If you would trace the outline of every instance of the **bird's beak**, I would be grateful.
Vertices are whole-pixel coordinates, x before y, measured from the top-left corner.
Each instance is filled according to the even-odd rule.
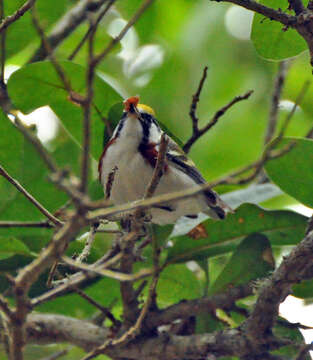
[[[124,111],[128,112],[129,113],[134,115],[138,115],[137,104],[138,106],[139,100],[139,96],[134,96],[127,99],[123,102],[124,104]]]

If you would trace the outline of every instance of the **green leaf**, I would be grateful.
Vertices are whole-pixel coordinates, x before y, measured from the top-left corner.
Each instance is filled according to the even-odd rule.
[[[6,237],[0,236],[0,260],[1,260],[12,257],[14,255],[31,255],[32,257],[32,254],[28,247],[21,241],[13,237]]]
[[[62,314],[69,316],[73,316],[81,318],[85,318],[90,316],[95,313],[95,307],[78,295],[73,293],[55,299],[39,306],[36,310],[43,312]],[[121,300],[120,299],[119,282],[108,278],[103,278],[95,282],[93,281],[91,285],[86,288],[83,288],[84,292],[104,307],[110,307],[114,302],[114,305],[118,305],[117,301]],[[69,306],[69,304],[75,304],[75,306]]]
[[[292,289],[292,295],[297,297],[306,299],[311,298],[313,298],[313,279],[309,279],[311,280],[305,280],[300,283],[293,286]]]
[[[292,141],[295,141],[295,146],[288,152],[282,156],[266,163],[265,168],[267,173],[273,182],[277,184],[282,190],[307,206],[313,207],[313,193],[312,189],[313,179],[313,159],[313,141],[309,139],[285,137],[280,144],[283,146],[288,144]]]
[[[160,307],[168,306],[174,303],[184,299],[193,299],[201,296],[201,288],[200,283],[193,272],[187,268],[184,264],[177,264],[166,267],[162,272],[159,279],[157,287],[158,301]]]
[[[298,327],[281,317],[279,317],[277,322],[273,329],[273,334],[279,338],[283,338],[291,340],[291,345],[285,346],[280,348],[279,350],[273,351],[273,354],[284,356],[289,359],[296,358],[299,353],[299,346],[305,345],[305,340],[303,336]],[[306,360],[311,360],[311,356],[308,353],[301,359]]]
[[[8,90],[15,107],[25,113],[28,113],[44,105],[49,105],[60,119],[65,128],[73,139],[81,146],[82,142],[82,137],[83,109],[72,102],[53,66],[48,60],[27,65],[12,74],[8,82]],[[97,159],[99,158],[103,147],[103,141],[104,123],[98,112],[104,117],[108,116],[108,112],[112,105],[121,100],[120,95],[97,74],[94,81],[94,92],[91,131],[91,154]],[[86,91],[86,69],[79,65],[69,61],[63,61],[59,63],[71,85],[73,91],[80,95],[84,95]]]
[[[285,30],[284,25],[276,21],[266,18],[262,15],[258,14],[254,14],[254,17],[252,26],[251,39],[258,54],[263,57],[270,60],[281,60],[295,56],[307,49],[307,45],[305,41],[297,32],[297,31],[290,27]],[[288,5],[284,0],[261,0],[260,3],[277,10],[282,8],[284,12]]]
[[[265,235],[255,233],[245,238],[238,246],[222,271],[209,289],[209,294],[213,294],[227,290],[227,288],[247,283],[251,280],[262,278],[267,275],[269,271],[274,269],[274,262],[270,242]]]
[[[270,239],[272,245],[279,246],[296,244],[303,238],[306,226],[307,218],[301,215],[291,211],[269,211],[252,204],[244,204],[233,214],[228,215],[224,221],[215,221],[211,219],[206,220],[203,224],[209,237],[203,239],[195,240],[186,235],[175,237],[171,239],[174,243],[173,247],[169,248],[167,261],[171,263],[202,259],[208,257],[233,251],[241,239],[246,236],[256,232],[263,233]]]
[[[18,181],[44,206],[49,210],[52,211],[63,205],[67,198],[67,196],[48,181],[48,172],[45,165],[32,145],[26,141],[20,132],[4,114],[0,112],[0,133],[5,134],[0,143],[0,163],[9,173],[14,178]],[[26,220],[37,220],[45,218],[40,211],[12,185],[4,178],[0,176],[0,194],[1,198],[0,209],[0,214],[1,220],[11,220],[17,219],[21,221]],[[8,233],[16,235],[22,229],[9,229],[1,229],[1,234]],[[45,232],[45,229],[36,229],[36,233]],[[23,233],[29,233],[31,229],[23,229]]]

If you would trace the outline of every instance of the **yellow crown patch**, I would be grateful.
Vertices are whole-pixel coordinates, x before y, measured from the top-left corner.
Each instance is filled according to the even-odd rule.
[[[147,113],[153,116],[155,116],[155,112],[154,111],[151,107],[144,104],[138,104],[137,106],[138,110],[142,110],[142,111]]]

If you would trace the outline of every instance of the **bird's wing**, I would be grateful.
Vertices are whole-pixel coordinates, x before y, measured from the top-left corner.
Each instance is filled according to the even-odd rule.
[[[194,180],[196,184],[205,184],[206,182],[201,174],[196,167],[192,160],[188,158],[184,152],[176,142],[169,137],[169,140],[166,157],[169,164],[175,167],[187,175]],[[208,206],[217,214],[219,218],[225,218],[225,210],[232,212],[233,210],[220,198],[216,192],[210,189],[207,189],[203,191],[207,199]]]

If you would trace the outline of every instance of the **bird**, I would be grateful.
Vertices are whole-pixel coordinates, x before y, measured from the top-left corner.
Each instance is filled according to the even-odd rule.
[[[100,181],[106,191],[108,182],[114,171],[110,192],[110,199],[115,206],[139,200],[143,198],[147,187],[151,180],[157,160],[160,143],[163,132],[157,121],[154,110],[148,105],[140,104],[138,95],[125,99],[123,114],[110,139],[105,146],[99,160],[98,168]],[[190,218],[197,218],[199,213],[204,213],[215,219],[224,219],[227,212],[233,210],[211,189],[208,188],[190,198],[175,200],[153,206],[150,210],[150,222],[160,225],[173,224],[183,216]],[[167,133],[168,143],[165,156],[163,174],[154,193],[155,196],[188,189],[197,185],[206,184],[205,180],[195,165],[173,139]]]

